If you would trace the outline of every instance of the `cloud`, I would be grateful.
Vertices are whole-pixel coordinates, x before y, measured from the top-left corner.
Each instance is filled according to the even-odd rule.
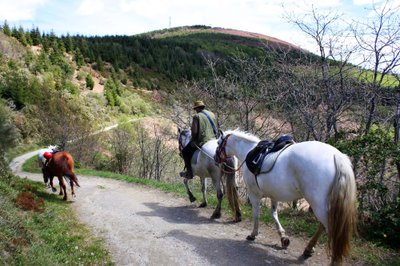
[[[79,6],[77,10],[77,14],[83,16],[87,16],[94,15],[104,10],[104,2],[101,0],[83,0]]]
[[[17,0],[19,1],[13,0],[0,0],[0,20],[14,21],[23,20],[30,20],[35,18],[37,8],[45,3],[49,0]]]

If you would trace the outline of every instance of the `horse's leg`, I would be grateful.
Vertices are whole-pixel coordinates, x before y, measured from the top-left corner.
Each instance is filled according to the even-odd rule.
[[[278,204],[277,200],[271,199],[271,213],[273,218],[275,222],[276,228],[281,239],[281,244],[283,248],[287,248],[289,246],[290,242],[289,238],[286,236],[285,231],[281,225],[278,218],[278,214],[277,210]]]
[[[206,197],[207,191],[207,178],[203,177],[200,177],[201,183],[201,188],[203,199],[202,203],[199,206],[199,208],[203,208],[207,206],[208,202],[207,204],[207,195]]]
[[[218,172],[218,176],[212,178],[214,186],[217,192],[217,196],[218,202],[216,207],[211,217],[211,219],[217,219],[221,217],[221,205],[223,197],[222,187],[221,184],[221,180],[222,172]]]
[[[63,195],[64,194],[63,200],[66,201],[67,199],[66,185],[64,180],[63,176],[58,176],[60,185],[60,195]]]
[[[315,234],[314,234],[312,238],[305,249],[303,253],[303,257],[306,259],[312,256],[314,252],[314,248],[319,238],[324,230],[324,227],[322,223],[320,223],[318,228]]]
[[[252,207],[253,217],[253,230],[251,234],[247,236],[247,240],[253,241],[256,237],[258,234],[259,223],[260,205],[260,198],[259,198],[251,193],[248,194]]]
[[[74,184],[72,180],[70,180],[71,194],[74,199],[76,196],[74,190]]]
[[[184,178],[184,184],[186,188],[186,191],[189,197],[190,202],[192,202],[196,201],[196,199],[193,194],[189,186],[188,181],[190,181],[186,178]]]
[[[54,187],[53,178],[54,180],[54,176],[52,176],[51,178],[50,176],[49,186],[51,187],[52,191],[52,192],[56,192],[58,190]]]

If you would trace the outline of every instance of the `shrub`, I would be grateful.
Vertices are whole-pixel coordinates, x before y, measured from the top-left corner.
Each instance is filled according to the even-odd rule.
[[[392,247],[400,247],[400,237],[400,203],[399,196],[400,187],[395,163],[400,161],[400,155],[393,140],[393,132],[375,126],[365,135],[359,136],[351,140],[341,140],[334,143],[337,148],[351,157],[356,175],[360,220],[359,226],[362,232],[364,237],[377,240],[382,243]]]
[[[91,91],[94,87],[94,81],[91,75],[89,73],[86,77],[86,87],[90,89]]]

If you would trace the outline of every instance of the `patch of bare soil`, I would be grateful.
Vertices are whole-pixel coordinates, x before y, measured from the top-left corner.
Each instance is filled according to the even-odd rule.
[[[323,247],[317,246],[315,255],[306,261],[299,259],[308,240],[291,237],[291,244],[287,250],[281,249],[278,235],[273,227],[261,225],[260,234],[254,242],[244,240],[252,228],[252,222],[247,220],[236,224],[231,223],[232,217],[225,215],[220,219],[214,220],[209,219],[213,211],[212,208],[199,208],[185,199],[145,186],[92,176],[78,176],[81,187],[76,189],[77,197],[69,202],[72,209],[79,220],[90,228],[95,235],[104,241],[105,247],[109,250],[116,265],[250,265],[329,265],[329,260]],[[37,153],[33,152],[16,158],[10,165],[14,173],[23,177],[42,182],[42,175],[22,172],[21,166],[24,161]],[[199,182],[196,178],[193,182]]]
[[[285,45],[285,46],[297,49],[302,49],[300,47],[287,42],[273,37],[261,34],[244,31],[231,29],[220,28],[216,27],[218,28],[212,28],[212,30],[218,32],[222,33],[235,35],[244,37],[257,38],[262,39],[273,42]]]

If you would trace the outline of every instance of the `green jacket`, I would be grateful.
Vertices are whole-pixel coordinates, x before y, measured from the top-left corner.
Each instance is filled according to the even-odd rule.
[[[193,125],[192,128],[192,142],[196,144],[196,145],[200,147],[210,140],[217,138],[214,134],[213,128],[209,120],[206,115],[201,112],[207,113],[217,130],[217,123],[215,115],[211,111],[205,110],[202,111],[194,115],[193,119],[193,123],[197,123],[197,134],[193,134]]]

